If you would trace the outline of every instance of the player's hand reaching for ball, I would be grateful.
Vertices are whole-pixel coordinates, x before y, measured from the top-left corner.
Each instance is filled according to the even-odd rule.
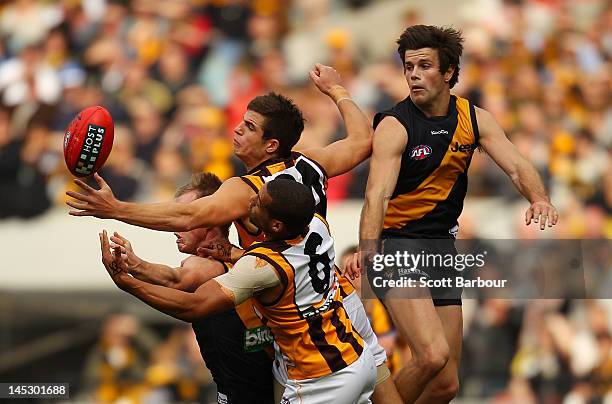
[[[93,216],[99,218],[114,218],[115,214],[119,208],[119,202],[115,197],[109,185],[103,180],[101,176],[96,173],[94,177],[100,188],[98,191],[78,178],[74,180],[75,184],[79,186],[85,193],[69,191],[65,194],[72,198],[66,201],[66,204],[76,210],[69,211],[69,214],[75,216]]]
[[[114,232],[110,239],[112,243],[110,248],[116,249],[118,248],[121,254],[122,264],[126,266],[127,271],[130,273],[135,269],[142,265],[142,259],[136,255],[129,241],[118,233]]]
[[[526,225],[530,225],[532,221],[540,224],[540,229],[543,230],[546,228],[546,224],[548,223],[548,227],[551,227],[557,223],[558,219],[558,213],[556,209],[550,202],[546,201],[539,201],[532,203],[526,212],[525,219]]]
[[[341,84],[340,74],[332,67],[317,63],[314,68],[310,71],[309,75],[311,80],[320,91],[333,99],[336,103],[343,98],[351,98],[348,92]]]
[[[117,286],[121,288],[122,286],[122,277],[129,276],[127,270],[127,266],[125,263],[125,259],[122,259],[121,251],[119,247],[111,249],[106,230],[101,233],[99,233],[102,257],[102,261],[107,271]]]

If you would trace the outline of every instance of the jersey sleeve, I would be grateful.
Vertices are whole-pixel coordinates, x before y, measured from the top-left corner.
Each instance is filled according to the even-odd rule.
[[[265,265],[258,265],[257,257],[245,257],[242,262],[239,261],[231,270],[214,278],[220,285],[232,292],[236,305],[240,304],[252,296],[256,293],[279,285],[280,281],[279,277],[275,269],[266,262]]]

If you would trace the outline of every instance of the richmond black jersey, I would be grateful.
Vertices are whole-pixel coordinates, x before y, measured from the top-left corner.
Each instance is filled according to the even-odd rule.
[[[273,337],[269,329],[265,327],[254,311],[250,299],[233,309],[194,321],[192,325],[199,345],[201,354],[212,375],[218,391],[218,402],[230,404],[268,404],[274,402],[271,348]]]
[[[467,172],[473,154],[478,145],[479,136],[474,107],[467,99],[451,95],[447,116],[427,118],[408,97],[389,110],[376,114],[374,121],[374,128],[387,116],[394,116],[407,130],[408,141],[401,160],[401,165],[396,186],[389,202],[385,215],[382,236],[397,236],[442,238],[455,237],[458,228],[457,220],[462,210],[468,182]]]

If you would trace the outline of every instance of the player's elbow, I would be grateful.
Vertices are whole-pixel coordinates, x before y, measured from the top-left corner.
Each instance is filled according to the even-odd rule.
[[[207,313],[205,309],[206,305],[199,299],[193,299],[187,303],[182,311],[177,318],[186,322],[192,323],[193,322],[204,317],[206,317]]]
[[[362,137],[357,141],[353,142],[353,146],[352,149],[355,154],[360,157],[360,161],[362,161],[369,157],[372,153],[373,145],[372,136],[374,131],[370,129],[367,136]]]
[[[516,162],[510,165],[506,170],[507,175],[513,183],[514,184],[518,186],[520,183],[521,178],[520,171],[520,163]]]
[[[181,231],[191,231],[198,228],[205,227],[211,227],[207,221],[207,216],[209,216],[206,211],[192,202],[193,203],[185,204],[178,219],[178,225],[181,229]],[[214,216],[214,214],[210,214],[210,216]]]
[[[389,199],[389,197],[385,195],[384,189],[376,186],[372,187],[369,187],[366,191],[364,200],[364,204],[370,207],[380,204],[384,205]]]

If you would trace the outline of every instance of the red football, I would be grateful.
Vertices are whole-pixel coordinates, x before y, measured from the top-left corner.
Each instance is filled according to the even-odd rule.
[[[70,172],[77,177],[89,176],[101,168],[109,155],[112,148],[114,136],[114,127],[112,118],[110,114],[104,107],[98,106],[93,106],[83,110],[72,120],[67,129],[64,136],[64,155],[66,164]]]

